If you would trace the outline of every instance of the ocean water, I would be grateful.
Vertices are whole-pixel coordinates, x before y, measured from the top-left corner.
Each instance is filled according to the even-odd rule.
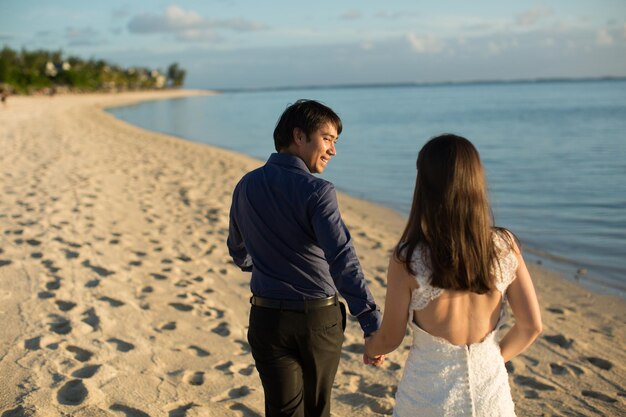
[[[407,216],[409,212],[416,173],[415,164],[418,151],[428,139],[442,133],[455,133],[469,138],[478,148],[485,166],[496,224],[510,228],[521,240],[530,262],[540,262],[597,291],[626,295],[626,80],[599,81],[564,81],[525,83],[499,83],[312,89],[225,93],[220,95],[149,102],[108,110],[117,117],[145,128],[236,151],[264,160],[274,151],[272,135],[276,121],[287,105],[300,98],[316,99],[332,107],[342,118],[344,129],[337,144],[337,155],[322,174],[342,191],[392,208]]]

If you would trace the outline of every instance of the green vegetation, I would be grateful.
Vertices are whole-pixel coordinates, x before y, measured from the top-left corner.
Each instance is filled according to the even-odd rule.
[[[61,51],[50,52],[44,50],[26,51],[15,51],[5,46],[0,52],[0,88],[19,94],[69,92],[84,92],[105,91],[109,92],[133,90],[158,89],[170,87],[177,88],[183,86],[186,70],[179,68],[177,63],[170,64],[165,74],[158,70],[146,68],[125,68],[107,63],[106,61],[93,59],[85,60],[75,57],[64,58]]]

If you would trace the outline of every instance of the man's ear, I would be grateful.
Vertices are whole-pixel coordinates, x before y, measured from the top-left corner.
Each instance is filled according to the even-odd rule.
[[[298,145],[303,142],[306,139],[306,135],[303,130],[297,127],[296,126],[293,130],[293,140],[296,145]]]

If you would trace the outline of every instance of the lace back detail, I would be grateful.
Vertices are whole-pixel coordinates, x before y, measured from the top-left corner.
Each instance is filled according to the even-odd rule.
[[[412,266],[416,274],[416,278],[419,288],[413,291],[409,310],[409,314],[415,310],[421,310],[425,308],[429,302],[441,295],[444,289],[433,287],[430,283],[431,270],[427,263],[422,248],[416,247],[413,253],[411,261]],[[498,265],[494,265],[494,272],[496,276],[496,289],[504,295],[508,287],[515,278],[518,264],[516,255],[509,247],[507,243],[499,233],[493,233],[494,241],[498,255]]]

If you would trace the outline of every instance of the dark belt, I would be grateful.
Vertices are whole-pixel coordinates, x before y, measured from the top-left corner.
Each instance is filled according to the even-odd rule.
[[[325,298],[306,300],[282,300],[266,298],[255,296],[250,297],[250,303],[255,306],[260,307],[274,309],[297,311],[305,311],[311,309],[316,309],[337,304],[338,300],[336,295]]]

